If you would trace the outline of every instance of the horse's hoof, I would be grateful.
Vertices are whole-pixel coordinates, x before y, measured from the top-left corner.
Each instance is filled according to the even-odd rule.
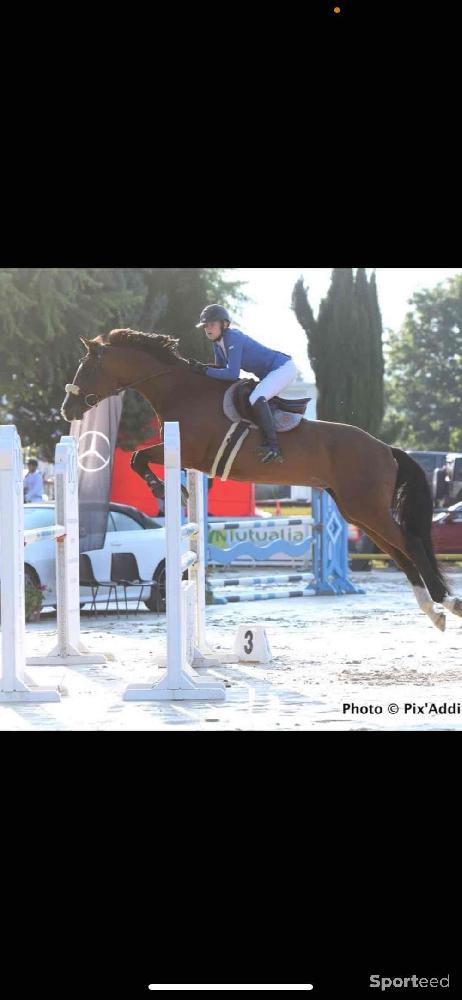
[[[462,617],[462,601],[458,599],[449,599],[445,605],[453,614],[459,617]]]
[[[436,615],[433,620],[435,625],[441,632],[445,632],[446,626],[446,617],[444,613],[439,613],[441,614]]]
[[[151,492],[156,499],[165,500],[165,489],[164,484],[150,478],[145,480]]]

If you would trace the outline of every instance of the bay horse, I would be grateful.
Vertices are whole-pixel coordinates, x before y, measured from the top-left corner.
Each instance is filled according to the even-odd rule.
[[[296,429],[280,435],[284,464],[263,464],[257,460],[255,449],[259,442],[258,432],[252,429],[236,458],[232,470],[232,480],[261,483],[303,485],[328,490],[346,521],[359,526],[405,573],[413,589],[419,606],[439,630],[445,631],[446,619],[442,606],[462,618],[462,601],[451,596],[448,585],[437,563],[431,537],[433,502],[426,476],[420,466],[403,451],[389,446],[357,427],[339,423],[303,419]],[[134,387],[151,403],[161,422],[178,421],[180,426],[183,466],[209,474],[218,451],[231,425],[223,410],[223,397],[230,384],[195,373],[178,351],[178,340],[164,335],[148,334],[122,329],[90,340],[80,337],[87,353],[80,363],[72,384],[67,386],[61,413],[65,421],[80,420],[87,411],[104,399]],[[156,496],[163,495],[163,484],[149,468],[149,464],[163,464],[163,448],[160,444],[136,451],[132,457],[131,466],[147,483]]]

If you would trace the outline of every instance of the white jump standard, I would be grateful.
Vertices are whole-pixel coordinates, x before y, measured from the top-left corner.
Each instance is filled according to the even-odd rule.
[[[27,665],[59,665],[70,666],[86,664],[106,663],[110,655],[91,652],[82,641],[80,635],[79,535],[78,471],[77,458],[77,443],[73,436],[62,436],[55,450],[55,477],[56,519],[64,525],[64,533],[62,537],[57,537],[56,558],[57,628],[57,643],[48,654],[38,657],[27,657]]]
[[[88,651],[80,639],[79,531],[78,516],[77,452],[74,437],[63,437],[56,448],[56,515],[58,523],[53,526],[24,531],[23,482],[23,465],[21,443],[15,427],[8,425],[0,427],[0,500],[1,522],[0,567],[2,626],[0,687],[0,703],[41,702],[60,701],[59,689],[39,687],[26,673],[26,666],[55,665],[71,665],[106,662],[108,657]],[[25,615],[24,544],[51,536],[56,540],[57,646],[47,655],[25,659]]]
[[[38,687],[26,673],[24,645],[25,625],[24,541],[23,480],[23,468],[21,444],[15,426],[9,425],[0,428],[0,506],[2,519],[1,526],[0,561],[2,632],[1,652],[0,703],[29,702],[59,702],[60,698],[58,688]]]
[[[189,507],[190,523],[181,525],[181,446],[178,422],[166,422],[164,429],[166,564],[167,644],[167,668],[161,679],[150,685],[129,685],[124,694],[124,700],[136,701],[179,700],[222,700],[225,696],[225,686],[223,682],[209,676],[200,677],[194,668],[203,665],[214,666],[229,659],[223,655],[220,660],[208,658],[213,652],[207,644],[205,636],[205,577],[204,554],[204,500],[200,473],[188,473]],[[181,555],[181,540],[184,536],[191,538],[192,551]],[[189,577],[187,582],[181,579],[186,569]]]

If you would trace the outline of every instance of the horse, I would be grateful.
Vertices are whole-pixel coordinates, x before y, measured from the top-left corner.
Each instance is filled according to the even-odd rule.
[[[402,450],[388,445],[358,427],[334,422],[302,419],[298,427],[280,436],[283,464],[272,465],[259,462],[254,451],[259,442],[257,430],[252,429],[234,460],[232,479],[245,482],[305,485],[329,491],[345,520],[360,527],[406,574],[420,608],[441,632],[447,626],[443,608],[462,618],[462,601],[452,596],[448,584],[437,563],[431,536],[433,501],[425,474],[421,467]],[[216,380],[194,371],[178,349],[179,341],[171,336],[121,329],[90,339],[80,338],[86,350],[71,384],[67,385],[61,414],[66,421],[81,420],[86,412],[101,401],[134,387],[152,404],[160,422],[178,421],[180,426],[183,466],[209,474],[231,425],[223,409],[224,396],[231,383]],[[150,463],[163,465],[163,443],[133,452],[131,466],[157,496],[163,496],[163,484],[149,467]]]

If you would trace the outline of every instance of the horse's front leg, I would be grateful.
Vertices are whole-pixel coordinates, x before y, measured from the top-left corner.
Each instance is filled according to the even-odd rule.
[[[164,484],[160,478],[149,468],[149,463],[158,464],[163,464],[164,458],[164,454],[163,443],[158,445],[136,451],[132,455],[130,463],[132,469],[146,482],[154,496],[158,499],[164,499]]]
[[[131,468],[144,480],[155,497],[162,500],[165,498],[165,487],[163,482],[149,467],[150,463],[161,465],[164,463],[164,447],[162,442],[160,444],[134,452],[131,458]],[[186,504],[189,498],[189,494],[185,487],[181,486],[182,501]]]

